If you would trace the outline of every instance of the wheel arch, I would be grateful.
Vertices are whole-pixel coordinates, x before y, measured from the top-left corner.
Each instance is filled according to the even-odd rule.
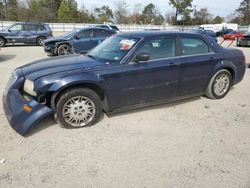
[[[0,38],[4,39],[4,40],[6,44],[8,40],[3,36],[0,36]]]
[[[85,88],[90,89],[97,93],[97,94],[103,102],[106,100],[105,92],[102,88],[102,87],[97,84],[88,82],[81,83],[77,82],[79,83],[75,83],[69,84],[67,85],[62,88],[61,88],[57,91],[53,93],[52,92],[50,103],[52,109],[54,110],[56,109],[56,105],[60,97],[68,90],[79,88]],[[105,107],[104,105],[103,107]]]

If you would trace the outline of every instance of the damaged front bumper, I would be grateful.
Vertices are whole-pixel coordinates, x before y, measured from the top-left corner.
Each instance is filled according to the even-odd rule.
[[[6,116],[12,128],[17,132],[22,135],[24,135],[35,125],[42,119],[48,115],[53,113],[52,109],[51,109],[44,105],[39,103],[36,101],[32,99],[30,100],[26,100],[20,91],[20,89],[23,85],[24,78],[20,76],[20,70],[18,71],[17,69],[16,73],[18,78],[14,80],[13,83],[9,82],[8,84],[10,84],[6,89],[4,92],[3,97],[3,108]],[[28,108],[29,110],[26,109]]]

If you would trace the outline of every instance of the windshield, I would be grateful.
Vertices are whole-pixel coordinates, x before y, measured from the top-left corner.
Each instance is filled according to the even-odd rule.
[[[63,37],[68,38],[69,38],[76,35],[79,31],[80,30],[74,30],[69,32],[68,32],[63,35]]]
[[[86,55],[88,56],[98,60],[103,61],[109,63],[119,63],[122,59],[137,43],[140,39],[123,36],[112,36],[99,45]]]
[[[116,31],[120,30],[115,26],[111,25],[110,27],[114,30],[118,30]]]

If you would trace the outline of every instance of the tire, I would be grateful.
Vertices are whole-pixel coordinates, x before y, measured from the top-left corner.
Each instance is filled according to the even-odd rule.
[[[66,44],[63,44],[59,46],[57,50],[57,54],[60,56],[63,55],[67,55],[72,54],[72,50],[71,46],[70,46]]]
[[[227,70],[223,69],[221,70],[220,70],[216,73],[214,75],[210,81],[205,94],[208,98],[215,99],[220,99],[226,96],[230,89],[232,85],[232,76],[230,72]]]
[[[6,40],[4,38],[0,37],[0,47],[4,47],[6,43]]]
[[[45,37],[38,37],[36,41],[36,43],[38,46],[42,46],[43,44],[44,39],[45,41]]]
[[[95,124],[100,118],[102,114],[102,104],[100,99],[97,93],[96,93],[92,90],[85,88],[78,88],[76,89],[66,90],[59,98],[58,102],[56,106],[56,112],[55,117],[60,126],[64,128],[78,128],[87,127]]]

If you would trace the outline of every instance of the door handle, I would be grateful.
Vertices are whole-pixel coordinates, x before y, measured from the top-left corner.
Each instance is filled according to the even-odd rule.
[[[171,62],[170,64],[169,62],[169,67],[174,67],[178,65],[178,63]]]

